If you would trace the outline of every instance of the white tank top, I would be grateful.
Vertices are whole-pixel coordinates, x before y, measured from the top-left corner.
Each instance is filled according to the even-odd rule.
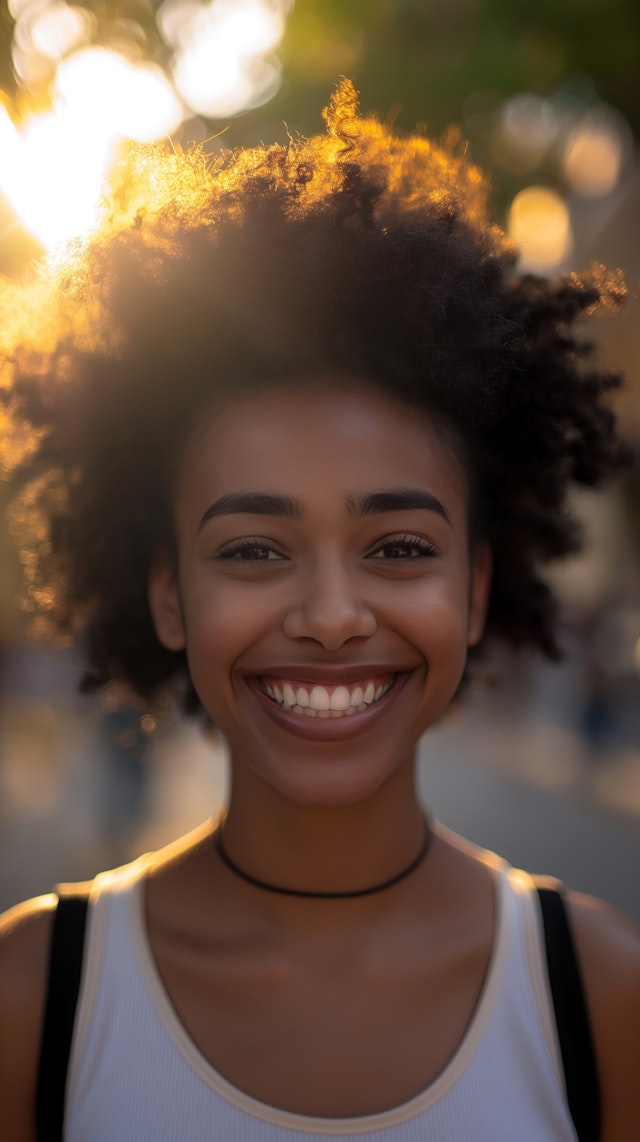
[[[497,888],[497,916],[493,951],[482,993],[462,1043],[438,1078],[415,1098],[383,1113],[338,1119],[299,1115],[265,1105],[232,1085],[202,1056],[179,1021],[155,967],[145,929],[143,907],[143,876],[153,856],[142,857],[131,865],[97,876],[92,893],[83,975],[69,1073],[64,1142],[321,1142],[330,1138],[354,1138],[366,1142],[577,1142],[566,1103],[559,1051],[542,950],[542,935],[533,883],[528,876],[487,853]]]

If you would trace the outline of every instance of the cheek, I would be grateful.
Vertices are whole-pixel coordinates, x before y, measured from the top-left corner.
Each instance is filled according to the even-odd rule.
[[[427,687],[425,694],[429,704],[434,703],[444,709],[457,689],[465,668],[468,651],[468,585],[464,577],[453,574],[450,579],[441,580],[436,587],[434,583],[429,590],[417,591],[406,607],[403,625],[405,636],[416,648],[424,661],[427,673]]]
[[[469,593],[468,577],[455,567],[446,572],[413,584],[408,583],[395,600],[398,617],[402,617],[403,625],[428,642],[441,643],[448,647],[460,639],[466,639],[469,608]]]
[[[213,716],[213,707],[233,700],[233,672],[239,660],[274,629],[273,608],[266,608],[261,593],[229,584],[204,582],[198,583],[184,603],[188,663],[193,683],[205,708]]]

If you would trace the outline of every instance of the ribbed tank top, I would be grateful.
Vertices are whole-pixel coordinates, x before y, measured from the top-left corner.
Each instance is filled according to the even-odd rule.
[[[546,977],[540,920],[532,879],[487,852],[485,859],[493,871],[497,903],[494,942],[488,973],[470,1025],[455,1054],[435,1081],[415,1098],[383,1113],[338,1119],[304,1116],[265,1105],[229,1083],[200,1053],[175,1014],[152,957],[144,922],[144,879],[151,855],[96,878],[92,892],[86,952],[69,1074],[64,1142],[323,1142],[327,1138],[354,1138],[367,1142],[577,1142],[566,1103],[555,1025]]]

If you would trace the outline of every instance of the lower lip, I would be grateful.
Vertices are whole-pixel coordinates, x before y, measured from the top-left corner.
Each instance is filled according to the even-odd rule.
[[[365,732],[385,714],[406,684],[412,672],[396,674],[393,685],[380,699],[365,710],[340,718],[315,718],[294,713],[284,708],[267,696],[254,678],[247,679],[248,686],[270,718],[287,731],[304,740],[328,742],[348,740]]]

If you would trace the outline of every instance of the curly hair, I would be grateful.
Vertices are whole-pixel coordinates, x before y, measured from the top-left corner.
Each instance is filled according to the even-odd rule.
[[[141,147],[124,162],[100,231],[23,287],[3,285],[4,332],[0,334],[5,427],[2,457],[19,493],[12,518],[23,548],[26,607],[38,622],[80,638],[86,655],[85,688],[95,689],[117,678],[148,698],[174,678],[188,678],[185,655],[161,647],[152,624],[146,594],[150,560],[171,535],[169,501],[174,462],[196,411],[215,394],[333,371],[366,379],[412,404],[422,406],[456,429],[472,465],[478,524],[493,550],[494,574],[486,632],[556,657],[558,606],[543,576],[545,564],[579,549],[580,531],[567,506],[571,484],[596,486],[625,461],[625,449],[616,434],[610,396],[620,379],[593,367],[590,347],[574,330],[579,319],[604,305],[619,305],[625,292],[621,277],[598,268],[550,281],[516,273],[516,251],[487,216],[487,183],[455,136],[437,144],[420,135],[401,139],[373,118],[360,118],[354,87],[343,80],[325,112],[326,135],[239,151],[211,164],[198,150],[182,155]]]

